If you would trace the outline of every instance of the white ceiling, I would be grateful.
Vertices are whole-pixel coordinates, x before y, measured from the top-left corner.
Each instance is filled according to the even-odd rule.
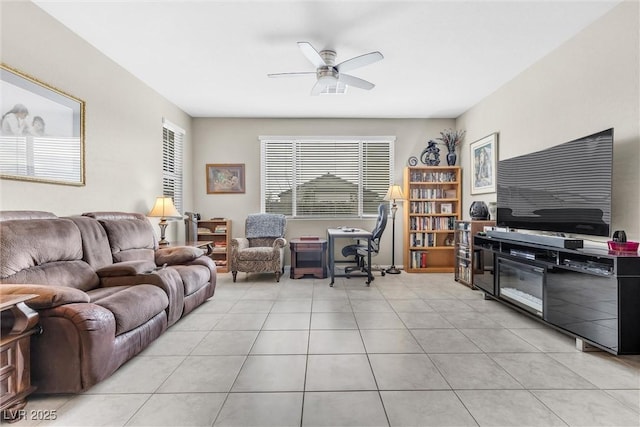
[[[37,5],[193,117],[308,117],[455,118],[504,84],[604,14],[621,1],[482,0],[468,1],[272,1],[268,0],[238,1],[67,1],[35,0]],[[315,76],[269,79],[267,73],[315,70],[297,47],[297,41],[308,41],[318,50],[330,48],[337,52],[337,63],[371,51],[379,51],[386,57],[381,61],[348,73],[377,84],[371,92],[351,87],[345,95],[310,96]]]

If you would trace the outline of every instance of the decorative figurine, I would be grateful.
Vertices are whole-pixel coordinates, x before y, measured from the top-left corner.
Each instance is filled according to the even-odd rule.
[[[428,145],[421,154],[420,159],[422,163],[428,166],[438,166],[440,163],[440,157],[439,153],[440,149],[436,145],[437,143],[433,140],[429,140]]]

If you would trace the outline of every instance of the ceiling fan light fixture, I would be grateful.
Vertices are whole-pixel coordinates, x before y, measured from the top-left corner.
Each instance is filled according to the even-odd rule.
[[[320,95],[341,95],[346,93],[348,88],[349,87],[345,84],[339,81],[334,81],[336,82],[326,86],[320,93]]]

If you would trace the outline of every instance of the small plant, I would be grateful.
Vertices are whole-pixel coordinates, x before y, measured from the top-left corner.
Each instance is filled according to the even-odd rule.
[[[437,139],[443,142],[449,152],[455,152],[456,147],[460,144],[464,137],[467,131],[461,130],[446,129],[440,133],[441,137]]]

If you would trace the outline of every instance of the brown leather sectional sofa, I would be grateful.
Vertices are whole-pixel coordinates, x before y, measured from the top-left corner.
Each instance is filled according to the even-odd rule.
[[[169,247],[159,249],[151,225],[144,215],[133,213],[97,212],[62,218],[48,212],[30,211],[2,211],[0,215],[0,293],[5,294],[37,294],[36,298],[26,304],[38,312],[42,333],[31,338],[31,378],[39,393],[73,393],[86,390],[115,372],[120,366],[140,352],[182,317],[213,296],[216,283],[215,264],[200,249],[189,247]]]

